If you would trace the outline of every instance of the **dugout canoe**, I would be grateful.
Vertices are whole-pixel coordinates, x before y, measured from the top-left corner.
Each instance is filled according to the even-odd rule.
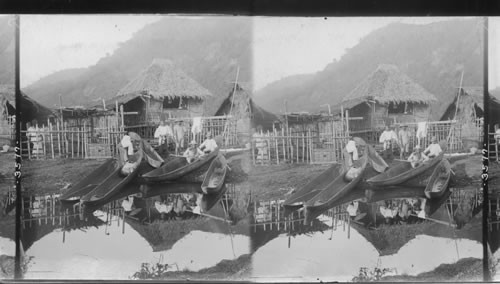
[[[88,175],[69,188],[65,193],[61,195],[60,200],[63,202],[70,202],[77,201],[83,196],[87,194],[94,189],[97,185],[101,183],[112,174],[114,173],[119,163],[117,159],[112,158],[108,159],[102,164]]]
[[[436,167],[424,191],[426,197],[430,199],[434,199],[439,198],[443,195],[448,187],[449,182],[451,177],[451,165],[447,159],[443,159]]]
[[[204,194],[213,194],[219,192],[222,187],[224,183],[227,171],[227,161],[222,154],[218,154],[212,161],[205,175],[201,188]]]
[[[346,195],[350,190],[354,189],[359,182],[363,179],[364,172],[369,162],[368,151],[365,150],[365,153],[353,164],[361,169],[361,170],[357,177],[349,181],[345,177],[348,171],[345,170],[330,183],[318,194],[304,204],[305,214],[305,224],[309,223],[319,215],[333,206],[337,200]]]
[[[132,173],[125,176],[121,173],[122,165],[117,163],[115,166],[114,171],[105,179],[100,183],[90,192],[82,197],[81,200],[88,205],[95,203],[99,203],[107,200],[117,193],[126,186],[138,176],[140,172],[145,172],[146,169],[150,170],[150,165],[141,149],[134,154],[136,162],[134,163],[135,167]]]
[[[157,169],[151,171],[141,176],[147,182],[153,182],[172,181],[176,180],[189,173],[195,170],[212,161],[219,153],[219,149],[217,149],[207,155],[203,156],[196,160],[191,163],[187,162],[186,158],[182,157],[176,157],[172,160],[167,162],[161,167]]]
[[[410,162],[406,161],[402,161],[399,163],[393,166],[386,171],[374,177],[367,180],[369,184],[380,187],[383,186],[399,185],[413,178],[418,176],[439,163],[443,158],[443,152],[439,156],[416,168],[412,167]]]
[[[294,193],[284,201],[283,205],[285,209],[285,214],[287,215],[303,206],[303,204],[317,195],[329,185],[333,180],[339,176],[342,171],[342,164],[334,164],[301,188],[298,191]]]

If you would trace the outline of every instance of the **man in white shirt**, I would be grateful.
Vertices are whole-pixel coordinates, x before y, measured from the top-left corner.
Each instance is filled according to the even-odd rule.
[[[431,140],[431,144],[424,150],[423,154],[427,155],[430,158],[434,158],[441,154],[442,150],[440,146],[437,142],[437,139],[434,135]]]
[[[385,128],[380,137],[379,140],[380,143],[383,143],[383,149],[384,151],[390,148],[392,139],[393,139],[394,134],[392,133],[395,131],[390,130],[388,126],[385,126]]]
[[[156,130],[153,137],[158,139],[158,145],[162,145],[167,142],[168,137],[172,137],[173,136],[173,132],[171,127],[165,123],[165,120],[161,120],[160,124]]]
[[[216,141],[212,138],[212,136],[211,132],[208,132],[206,135],[206,139],[199,147],[199,149],[203,151],[203,153],[207,154],[212,152],[216,149],[218,148]]]
[[[197,144],[195,140],[194,140],[190,142],[187,150],[183,153],[183,157],[185,157],[188,163],[192,163],[194,161],[204,153],[199,149],[196,146]]]

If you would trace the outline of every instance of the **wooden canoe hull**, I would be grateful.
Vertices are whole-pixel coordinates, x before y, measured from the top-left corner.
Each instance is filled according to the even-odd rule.
[[[385,186],[398,185],[403,183],[413,178],[418,176],[423,173],[428,169],[433,167],[441,161],[443,157],[443,154],[440,154],[439,156],[433,159],[428,163],[421,166],[417,168],[413,168],[410,162],[405,161],[398,164],[390,168],[386,171],[366,181],[375,186]]]
[[[355,188],[358,183],[363,179],[363,175],[368,163],[368,155],[366,154],[359,158],[361,166],[362,171],[357,177],[350,181],[346,181],[345,176],[348,170],[345,170],[336,178],[323,190],[317,195],[313,198],[305,203],[305,222],[306,224],[310,222],[322,213],[330,208],[334,206],[335,201],[341,198],[345,195],[351,190]]]
[[[142,175],[142,178],[147,182],[153,182],[172,181],[176,180],[189,173],[194,171],[204,165],[212,161],[218,154],[219,150],[217,149],[209,154],[191,163],[187,163],[186,159],[182,157],[178,157],[166,163],[161,167]]]
[[[440,198],[446,192],[451,176],[451,165],[447,159],[444,159],[436,166],[427,186],[424,191],[427,198],[432,199]],[[433,191],[434,187],[439,187],[439,191]]]
[[[121,172],[122,165],[118,163],[116,165],[113,172],[93,190],[81,198],[81,201],[88,204],[95,203],[99,203],[103,201],[103,200],[107,200],[129,184],[130,182],[134,181],[139,174],[146,172],[151,170],[151,167],[144,154],[143,151],[139,151],[135,154],[136,160],[136,166],[133,172],[124,177]]]
[[[286,199],[283,204],[284,208],[289,210],[289,212],[297,209],[301,207],[304,203],[313,198],[317,195],[323,190],[336,178],[340,175],[341,171],[341,164],[334,164],[308,183],[301,188],[296,192]]]
[[[205,176],[204,180],[201,186],[203,193],[208,194],[213,194],[219,192],[222,187],[224,183],[227,170],[227,162],[225,161],[225,157],[220,153],[215,159],[213,159],[207,172]],[[216,178],[217,175],[220,179],[214,183],[210,181],[215,178]],[[216,172],[220,170],[220,173]]]
[[[60,201],[75,201],[79,199],[83,196],[87,194],[94,189],[97,185],[101,183],[112,174],[113,174],[117,167],[119,163],[117,159],[107,159],[104,163],[97,168],[84,178],[82,179],[73,186],[60,197]]]

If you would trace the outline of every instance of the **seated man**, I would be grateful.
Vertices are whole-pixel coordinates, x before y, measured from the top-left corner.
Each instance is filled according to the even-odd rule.
[[[431,144],[424,150],[423,154],[427,155],[430,158],[434,158],[438,156],[442,153],[442,150],[439,144],[438,143],[437,139],[434,135],[431,140]]]
[[[127,175],[131,173],[136,168],[137,164],[136,165],[137,159],[142,159],[142,156],[138,158],[135,154],[140,150],[140,143],[141,139],[139,135],[133,132],[128,132],[122,139],[118,146],[118,148],[120,155],[120,161],[124,164],[121,171],[123,175]]]
[[[346,210],[348,213],[350,218],[353,219],[358,215],[358,211],[359,203],[358,201],[353,201],[347,206]]]
[[[428,158],[425,154],[422,153],[421,148],[418,144],[416,147],[415,145],[415,150],[410,156],[408,159],[408,160],[411,164],[413,168],[416,168],[420,166],[429,159]]]
[[[359,155],[356,143],[353,139],[351,135],[349,138],[350,139],[346,145],[345,150],[347,152],[346,163],[347,161],[347,166],[352,166],[353,162],[359,159]]]
[[[218,146],[216,142],[212,137],[212,135],[209,131],[206,135],[206,140],[201,144],[199,148],[204,154],[208,154],[212,152],[216,149],[218,148]]]
[[[203,155],[203,152],[196,147],[197,145],[196,140],[195,142],[194,140],[190,142],[189,145],[188,149],[184,152],[183,157],[185,157],[188,163],[191,163],[197,159],[202,155]]]

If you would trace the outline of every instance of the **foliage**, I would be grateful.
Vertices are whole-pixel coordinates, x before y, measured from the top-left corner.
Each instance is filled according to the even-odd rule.
[[[139,280],[154,279],[161,279],[163,274],[168,270],[171,266],[167,264],[162,264],[159,262],[155,264],[146,263],[142,263],[140,271],[134,273],[134,275],[130,278]]]
[[[369,271],[369,268],[365,267],[361,267],[359,271],[359,274],[352,279],[353,282],[368,282],[379,281],[388,273],[389,273],[393,271],[393,269],[383,268],[379,268],[378,266]]]

